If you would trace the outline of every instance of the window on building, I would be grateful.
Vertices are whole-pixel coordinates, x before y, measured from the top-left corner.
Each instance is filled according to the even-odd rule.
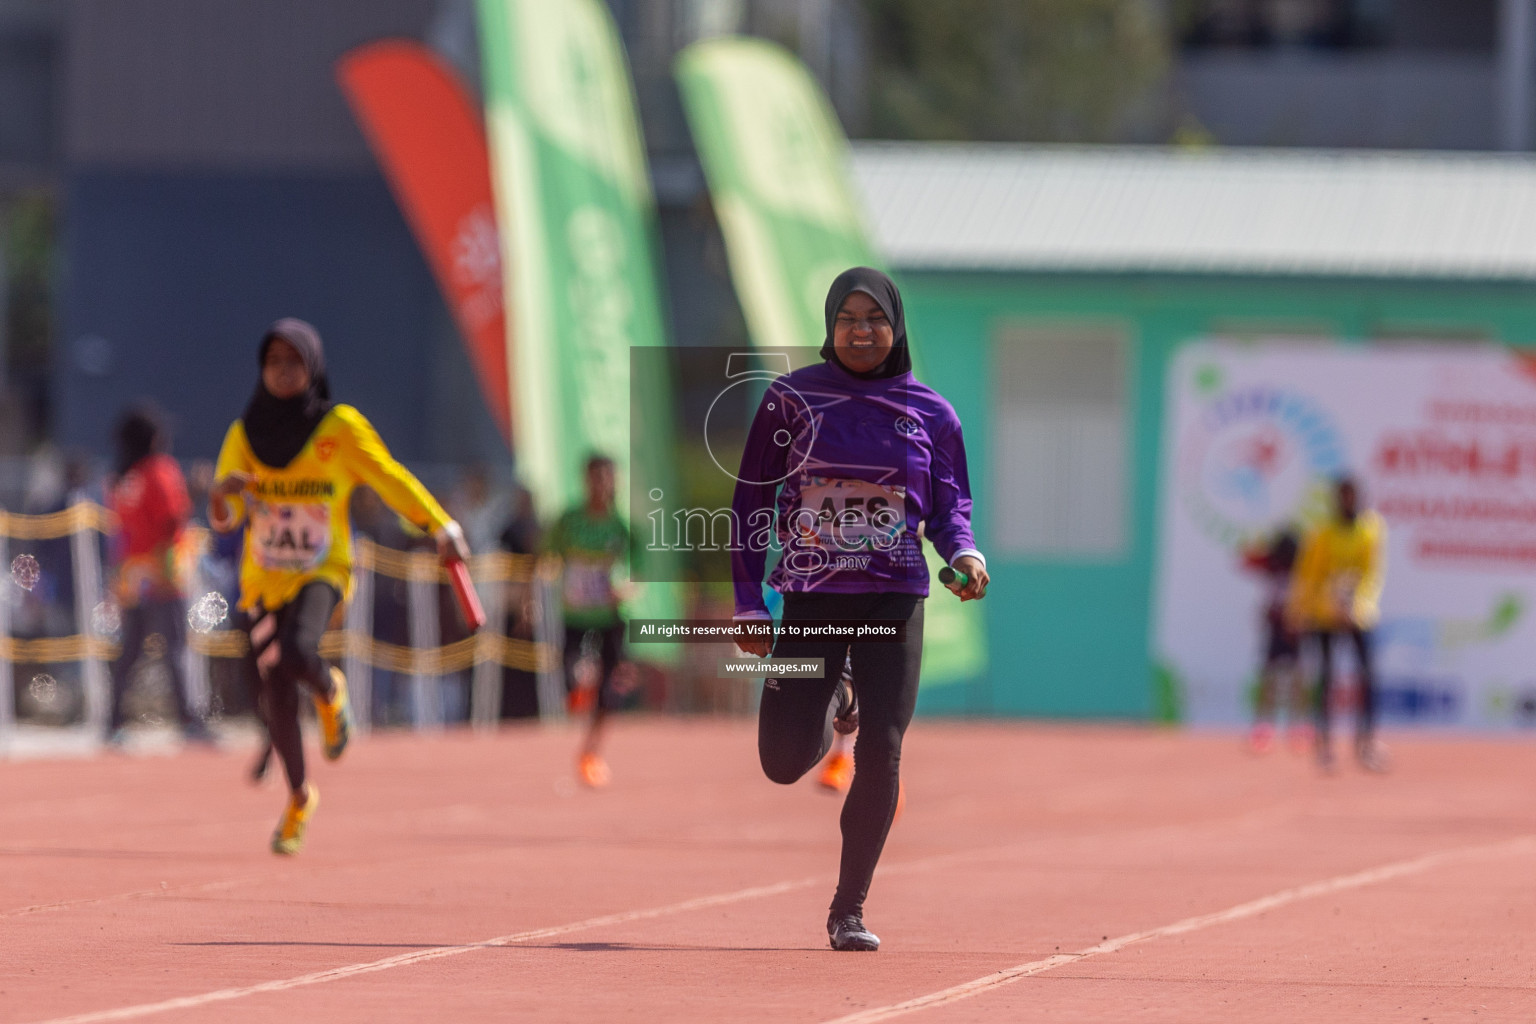
[[[1100,558],[1120,556],[1127,547],[1128,465],[1128,341],[1123,331],[1103,326],[1009,325],[997,332],[994,341],[993,407],[996,415],[990,478],[993,482],[990,510],[995,529],[994,546],[1001,554],[1033,557],[1082,556]]]
[[[1380,46],[1389,42],[1394,14],[1401,14],[1383,0],[1183,0],[1175,9],[1175,23],[1182,45],[1189,49],[1265,49],[1275,47],[1299,47],[1321,49],[1351,49]],[[1415,6],[1423,0],[1408,0],[1408,6]],[[1445,5],[1448,14],[1454,13],[1454,5]],[[1487,0],[1470,0],[1474,5]]]

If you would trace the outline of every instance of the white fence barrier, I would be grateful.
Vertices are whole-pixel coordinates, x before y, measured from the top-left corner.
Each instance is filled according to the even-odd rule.
[[[532,557],[496,552],[474,556],[469,567],[487,611],[487,623],[478,633],[444,644],[443,632],[464,634],[462,624],[444,622],[446,577],[432,552],[398,552],[357,537],[353,595],[340,626],[324,636],[321,651],[347,674],[359,731],[374,727],[378,707],[374,673],[387,670],[395,680],[410,680],[410,727],[440,729],[451,716],[490,729],[501,719],[504,670],[518,670],[531,676],[541,719],[564,717],[566,704],[561,662],[563,626],[553,568]],[[79,686],[79,711],[48,731],[81,746],[95,745],[106,733],[111,695],[108,666],[118,653],[115,637],[96,635],[93,611],[107,599],[100,556],[101,537],[112,529],[111,515],[93,503],[81,503],[51,515],[29,516],[0,512],[0,567],[50,541],[61,555],[66,539],[68,568],[43,563],[46,584],[38,594],[24,589],[9,577],[0,582],[0,756],[13,749],[23,725],[16,714],[19,691],[52,670],[67,678],[36,694],[64,701],[58,690]],[[225,624],[211,633],[190,633],[184,663],[189,702],[198,714],[219,713],[224,705],[214,700],[214,680],[231,676],[213,671],[216,660],[245,658],[249,648],[244,633]],[[408,644],[394,644],[374,636],[379,577],[406,581]],[[194,599],[211,589],[201,560],[208,547],[206,533],[196,531],[183,561],[187,591]],[[508,631],[510,609],[521,612],[510,636]],[[74,629],[61,634],[56,624],[71,621]],[[58,600],[67,582],[72,601]]]

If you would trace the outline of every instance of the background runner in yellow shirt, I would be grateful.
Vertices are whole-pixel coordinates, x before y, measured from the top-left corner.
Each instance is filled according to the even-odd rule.
[[[1384,574],[1385,525],[1375,511],[1360,511],[1357,484],[1347,476],[1335,483],[1335,515],[1309,532],[1302,546],[1291,591],[1291,617],[1300,631],[1314,638],[1320,659],[1317,701],[1317,755],[1320,766],[1331,770],[1333,758],[1330,736],[1332,671],[1331,646],[1333,634],[1342,633],[1352,639],[1357,657],[1359,683],[1356,752],[1360,765],[1371,772],[1387,770],[1386,753],[1375,737],[1375,689],[1370,632],[1379,620],[1379,606]]]
[[[210,523],[221,532],[248,526],[241,569],[241,621],[249,633],[261,683],[260,707],[289,782],[290,798],[271,842],[274,853],[297,853],[319,798],[317,788],[307,783],[298,714],[299,686],[309,690],[319,714],[326,758],[338,759],[347,744],[350,720],[344,676],[320,658],[319,642],[336,609],[350,591],[352,555],[348,500],[357,484],[368,484],[398,513],[437,538],[440,554],[469,557],[460,528],[408,470],[395,461],[368,420],[352,406],[331,403],[319,333],[305,321],[290,318],[277,321],[264,335],[259,351],[260,380],[243,416],[230,426],[221,448],[210,498]]]

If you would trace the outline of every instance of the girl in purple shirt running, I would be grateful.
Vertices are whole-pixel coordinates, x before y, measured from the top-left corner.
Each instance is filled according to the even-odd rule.
[[[775,658],[823,658],[822,678],[766,679],[759,715],[759,755],[766,775],[782,785],[798,781],[827,754],[834,730],[857,728],[854,777],[840,818],[843,841],[839,882],[828,921],[829,942],[837,950],[876,950],[880,941],[863,926],[863,902],[898,803],[901,741],[915,709],[921,658],[923,607],[929,580],[918,527],[946,561],[968,578],[957,592],[963,601],[984,597],[989,577],[969,526],[972,508],[960,422],[947,400],[912,376],[901,298],[893,281],[880,271],[860,266],[836,277],[826,299],[823,362],[779,377],[767,388],[747,438],[732,506],[745,541],[732,556],[738,620],[769,619],[761,591],[770,538],[783,551],[767,582],[784,595],[783,622],[802,626],[830,620],[893,623],[905,627],[901,641],[780,638],[771,648]],[[766,639],[741,639],[737,645],[747,653],[765,657],[771,650]],[[851,661],[853,684],[840,682],[845,658]]]

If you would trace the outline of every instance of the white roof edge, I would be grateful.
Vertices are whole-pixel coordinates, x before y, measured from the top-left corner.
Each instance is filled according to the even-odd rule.
[[[1336,160],[1357,160],[1369,162],[1425,164],[1446,163],[1505,163],[1536,167],[1536,153],[1495,151],[1239,146],[1181,146],[1136,144],[1036,143],[984,141],[852,139],[848,144],[855,155],[879,153],[942,157],[968,153],[1012,158],[1042,154],[1100,159],[1138,160],[1153,157],[1195,161],[1247,160],[1265,162]]]
[[[1536,281],[1536,155],[1499,153],[1056,146],[997,143],[864,142],[852,146],[852,168],[879,250],[898,269],[1215,273]]]

